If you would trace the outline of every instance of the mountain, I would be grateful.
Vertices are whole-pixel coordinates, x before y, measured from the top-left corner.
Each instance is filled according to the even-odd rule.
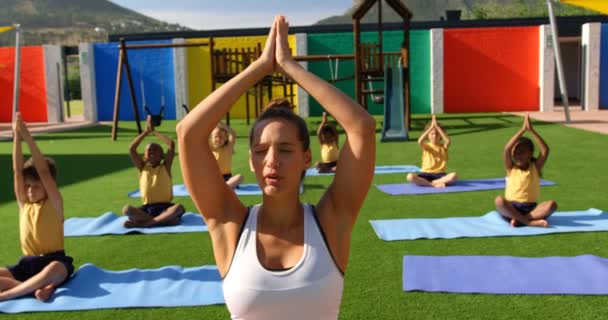
[[[413,21],[436,21],[445,18],[445,10],[461,10],[461,19],[489,19],[512,18],[539,17],[544,17],[548,15],[546,1],[544,0],[401,0],[414,15]],[[352,24],[352,14],[364,0],[353,0],[353,6],[342,15],[329,17],[319,21],[315,24]],[[570,15],[584,15],[597,14],[595,12],[564,4],[555,4],[556,14],[561,16]],[[382,10],[383,22],[397,22],[402,19],[382,0],[383,5]],[[364,23],[371,23],[377,21],[377,5],[374,5],[366,15],[363,20]]]
[[[92,41],[104,41],[110,33],[155,32],[184,30],[188,29],[176,24],[169,24],[146,16],[106,0],[0,0],[0,26],[15,23],[21,24],[24,45],[30,45],[49,44],[76,45],[81,42]],[[0,33],[0,45],[12,45],[15,39],[12,32],[7,35]]]

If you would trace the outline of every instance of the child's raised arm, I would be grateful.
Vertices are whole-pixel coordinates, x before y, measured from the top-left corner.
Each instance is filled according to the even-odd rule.
[[[432,119],[431,122],[431,124],[421,135],[418,140],[418,143],[421,148],[424,149],[426,148],[426,144],[425,141],[427,140],[428,136],[435,126],[435,124]]]
[[[451,140],[448,135],[443,129],[442,127],[438,125],[436,119],[435,115],[432,116],[432,117],[434,124],[434,126],[440,135],[442,139],[444,142],[444,146],[447,150],[448,149],[451,143]]]
[[[526,117],[527,124],[527,128],[530,132],[536,141],[539,146],[540,150],[540,154],[536,160],[535,163],[536,166],[539,171],[542,169],[548,157],[549,153],[549,148],[545,141],[544,140],[536,131],[532,126],[529,117]]]
[[[151,116],[148,116],[149,125],[152,130],[152,133],[160,140],[167,145],[167,151],[165,155],[165,157],[164,164],[168,171],[171,172],[172,163],[174,159],[175,155],[175,143],[171,138],[166,135],[159,132],[154,129],[151,122]]]
[[[34,166],[40,178],[48,198],[62,221],[64,220],[63,199],[60,193],[55,180],[51,174],[47,160],[40,151],[24,122],[19,117],[18,119],[19,133],[28,146],[32,155]]]
[[[522,128],[509,140],[505,146],[503,153],[503,159],[505,167],[507,173],[513,168],[512,151],[512,149],[515,143],[525,132],[527,128],[528,114],[526,114]]]
[[[23,174],[24,161],[23,157],[20,132],[19,131],[19,122],[22,122],[21,117],[19,113],[17,113],[16,118],[13,124],[13,162],[14,184],[14,190],[17,202],[20,210],[27,199]]]
[[[322,120],[317,129],[317,137],[320,143],[323,144],[324,142],[322,136],[321,138],[321,133],[323,129],[327,122],[327,114],[328,113],[324,112],[322,114]]]
[[[236,133],[232,127],[226,126],[226,130],[228,134],[227,139],[228,137],[228,142],[231,148],[233,148],[236,141]]]
[[[145,130],[135,138],[132,142],[129,147],[129,152],[130,158],[132,162],[140,172],[144,166],[144,161],[141,156],[137,151],[138,147],[146,136],[153,131],[151,124],[151,116],[147,116],[147,124]]]

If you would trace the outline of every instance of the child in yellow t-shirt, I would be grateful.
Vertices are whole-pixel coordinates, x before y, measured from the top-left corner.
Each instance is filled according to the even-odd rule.
[[[20,211],[19,219],[21,248],[24,255],[17,264],[6,268],[0,268],[0,301],[12,299],[33,293],[38,300],[45,301],[49,300],[56,288],[66,282],[74,271],[73,259],[65,254],[64,245],[63,220],[64,222],[63,199],[56,183],[56,167],[54,161],[43,156],[28,130],[19,113],[16,113],[13,128],[14,133],[13,156],[14,190]],[[22,150],[22,141],[26,142],[33,156],[24,164]]]
[[[236,134],[233,129],[222,123],[219,123],[214,129],[211,134],[209,143],[213,154],[219,166],[223,179],[229,187],[235,189],[242,183],[243,179],[242,174],[237,174],[233,175],[231,170],[232,164],[232,156],[234,153],[234,147],[236,140]]]
[[[335,172],[337,168],[337,163],[340,151],[339,148],[339,135],[336,127],[332,124],[327,122],[327,113],[323,111],[322,117],[322,121],[317,130],[317,134],[320,145],[320,151],[321,161],[316,163],[316,167],[319,173],[328,173]]]
[[[557,208],[557,204],[554,200],[545,201],[537,205],[540,194],[540,174],[549,154],[549,148],[545,142],[532,127],[528,114],[526,114],[522,128],[509,140],[504,149],[503,156],[507,177],[505,195],[496,197],[495,202],[496,208],[505,219],[509,221],[513,227],[524,225],[543,227],[549,226],[546,220]],[[534,145],[531,139],[522,136],[526,131],[530,132],[540,147],[540,154],[536,159],[534,155]]]
[[[171,168],[175,154],[175,147],[174,141],[167,136],[155,131],[152,125],[151,116],[148,116],[146,129],[134,139],[129,148],[130,156],[131,160],[139,172],[139,183],[143,206],[135,207],[127,205],[123,208],[123,213],[130,218],[123,225],[128,228],[143,227],[149,227],[161,225],[176,225],[180,223],[181,217],[185,211],[182,205],[173,203]],[[137,148],[144,138],[150,133],[154,134],[157,138],[164,142],[168,147],[166,155],[161,146],[156,143],[151,143],[146,146],[143,157],[137,152]]]
[[[425,130],[418,140],[418,144],[423,149],[422,158],[422,172],[418,174],[412,173],[407,174],[407,180],[420,186],[430,186],[438,188],[444,188],[458,179],[456,172],[447,173],[448,149],[451,143],[450,138],[436,120],[434,114],[430,123],[426,126]]]

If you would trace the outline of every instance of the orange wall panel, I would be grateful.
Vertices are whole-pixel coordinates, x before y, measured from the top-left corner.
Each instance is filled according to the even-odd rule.
[[[45,76],[44,60],[43,55],[44,51],[42,46],[36,46],[34,47],[22,47],[20,51],[21,57],[19,108],[26,122],[48,122]],[[12,117],[14,74],[15,52],[14,48],[0,48],[0,122],[10,122]]]
[[[533,111],[539,109],[539,27],[499,27],[497,28],[486,28],[448,29],[444,30],[444,111],[450,113],[471,112]]]

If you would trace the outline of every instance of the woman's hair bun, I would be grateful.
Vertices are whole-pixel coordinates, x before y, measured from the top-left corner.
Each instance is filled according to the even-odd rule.
[[[289,110],[293,112],[295,108],[288,99],[284,98],[278,98],[270,101],[265,107],[263,111],[264,111],[275,108],[284,108]]]

